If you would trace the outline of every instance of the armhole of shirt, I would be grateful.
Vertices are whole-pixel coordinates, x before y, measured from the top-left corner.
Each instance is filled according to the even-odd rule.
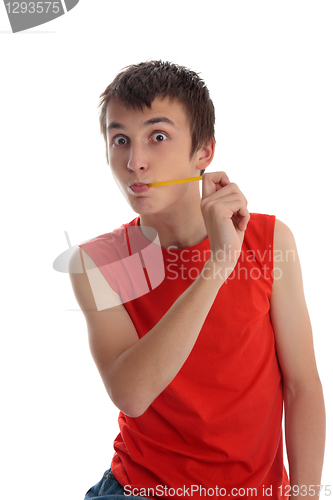
[[[264,218],[266,219],[265,224],[265,250],[267,250],[265,258],[265,264],[267,271],[268,276],[268,280],[270,285],[269,300],[272,294],[272,290],[274,279],[274,234],[276,217],[273,215],[268,215]]]

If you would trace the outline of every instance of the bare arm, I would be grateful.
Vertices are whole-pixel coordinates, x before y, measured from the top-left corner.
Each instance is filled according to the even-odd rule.
[[[110,398],[119,409],[129,416],[137,417],[143,414],[156,397],[162,392],[178,373],[192,350],[203,324],[220,288],[236,264],[237,259],[225,264],[213,258],[218,249],[235,248],[235,255],[239,253],[246,225],[249,218],[244,197],[235,185],[231,185],[225,174],[216,172],[212,174],[205,174],[203,209],[212,250],[212,259],[205,263],[202,273],[175,302],[157,324],[139,340],[133,324],[123,304],[105,310],[97,311],[86,273],[76,274],[72,272],[70,276],[76,298],[85,316],[88,328],[90,348]],[[238,212],[237,222],[232,222],[233,215]],[[215,274],[218,269],[221,273]]]
[[[186,360],[192,349],[211,306],[221,285],[218,279],[206,279],[201,275],[179,298],[156,325],[139,340],[134,326],[123,304],[104,310],[97,310],[86,273],[80,274],[70,274],[74,293],[87,321],[90,349],[110,398],[119,409],[129,416],[136,417],[141,415],[176,375]]]
[[[279,262],[275,262],[275,277],[271,301],[271,314],[276,340],[277,352],[283,376],[285,415],[285,422],[286,442],[289,465],[291,487],[293,496],[302,499],[318,498],[319,489],[315,486],[316,496],[310,486],[315,485],[320,485],[323,463],[325,434],[325,412],[322,388],[317,369],[314,351],[311,325],[304,297],[301,270],[295,242],[291,232],[281,221],[276,221],[274,244],[274,251],[279,250]]]

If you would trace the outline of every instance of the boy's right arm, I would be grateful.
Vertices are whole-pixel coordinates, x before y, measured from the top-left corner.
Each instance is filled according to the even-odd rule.
[[[190,354],[209,311],[221,286],[238,261],[226,262],[215,258],[218,249],[223,251],[232,244],[236,253],[240,250],[245,229],[249,218],[246,207],[246,200],[235,185],[231,185],[225,190],[217,193],[230,182],[225,180],[225,174],[216,172],[212,174],[205,174],[206,181],[203,187],[203,212],[212,251],[211,258],[206,262],[200,275],[175,302],[157,324],[140,339],[124,306],[120,304],[108,309],[98,311],[94,299],[86,272],[82,273],[69,273],[75,296],[85,316],[88,329],[90,350],[111,400],[120,410],[129,416],[136,417],[142,415],[158,395],[164,390],[177,374]],[[237,222],[230,223],[234,214],[237,214]],[[80,257],[79,249],[73,256],[73,260]],[[204,201],[206,197],[210,197],[209,204]]]

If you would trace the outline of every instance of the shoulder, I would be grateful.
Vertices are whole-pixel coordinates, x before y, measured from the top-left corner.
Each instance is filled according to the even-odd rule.
[[[259,213],[250,213],[250,219],[248,223],[247,230],[252,233],[257,233],[262,235],[268,231],[274,230],[274,225],[276,219],[274,215],[265,214]]]
[[[85,272],[89,269],[96,266],[98,258],[95,258],[99,255],[103,255],[103,251],[106,247],[110,238],[110,232],[105,234],[101,235],[85,241],[75,246],[70,256],[68,268],[70,274],[81,274]]]
[[[244,242],[245,247],[253,249],[265,249],[272,248],[273,244],[274,229],[275,221],[275,216],[266,214],[256,213],[250,213],[250,219],[248,223],[247,228],[245,233]]]
[[[137,217],[131,221],[127,223],[122,224],[120,227],[116,228],[109,232],[104,233],[84,241],[78,245],[82,247],[87,247],[95,245],[99,245],[101,246],[106,243],[107,244],[115,240],[123,239],[125,233],[127,228],[133,226],[139,226],[139,217]]]
[[[138,217],[130,222],[122,225],[108,233],[102,234],[84,242],[78,245],[84,252],[89,255],[98,267],[102,266],[123,258],[128,255],[127,232],[128,227],[137,225]]]
[[[290,263],[295,263],[298,259],[296,244],[294,236],[290,228],[285,223],[278,219],[274,215],[260,214],[251,214],[253,237],[252,235],[252,240],[256,239],[261,242],[261,246],[272,249],[272,260],[274,264],[274,267],[290,267]]]
[[[265,256],[265,264],[270,267],[278,268],[278,275],[283,267],[285,270],[298,260],[296,245],[293,233],[287,225],[273,215],[254,213],[250,213],[251,217],[247,227],[244,240],[245,244],[245,249],[260,252]]]
[[[250,213],[250,220],[248,224],[249,233],[256,235],[261,238],[265,235],[273,238],[274,248],[281,249],[295,246],[295,240],[291,229],[274,215],[265,214],[257,213]]]
[[[275,223],[274,234],[274,249],[279,250],[286,250],[289,248],[295,248],[295,241],[294,236],[290,228],[284,223],[280,219],[276,219]]]
[[[282,287],[283,283],[289,286],[294,282],[294,284],[297,282],[301,283],[301,269],[295,238],[290,228],[283,222],[277,219],[275,224],[274,237],[274,265],[275,287],[277,288]]]
[[[289,227],[274,215],[265,214],[257,213],[251,213],[248,228],[250,231],[259,235],[263,235],[265,233],[271,233],[274,239],[274,247],[280,248],[280,247],[284,248],[294,244],[295,242],[293,234]]]
[[[92,259],[89,254],[78,246],[74,251],[70,259],[69,266],[69,275],[75,297],[82,311],[88,319],[89,314],[123,304],[118,294],[115,290],[114,284],[109,280],[107,281],[103,272],[96,263],[96,259]]]

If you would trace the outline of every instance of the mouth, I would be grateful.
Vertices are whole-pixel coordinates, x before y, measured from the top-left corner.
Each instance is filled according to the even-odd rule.
[[[137,182],[133,184],[128,188],[130,192],[137,194],[137,193],[141,193],[145,192],[149,189],[148,185],[140,182]]]

